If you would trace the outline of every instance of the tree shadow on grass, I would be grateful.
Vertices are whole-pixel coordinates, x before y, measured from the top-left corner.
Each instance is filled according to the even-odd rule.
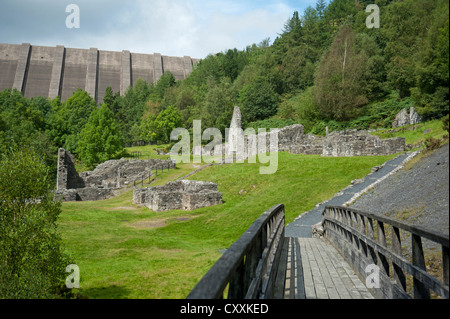
[[[113,285],[112,286],[93,288],[82,289],[82,290],[81,294],[86,297],[90,299],[127,299],[131,291],[127,288],[121,286]]]

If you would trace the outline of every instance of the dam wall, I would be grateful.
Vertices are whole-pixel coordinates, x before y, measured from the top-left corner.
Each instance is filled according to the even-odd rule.
[[[164,56],[159,53],[149,54],[135,53],[125,50],[121,52],[111,51],[103,51],[96,48],[85,49],[69,48],[62,46],[51,47],[30,45],[29,43],[17,44],[6,44],[0,43],[0,91],[7,89],[16,89],[20,91],[28,98],[41,96],[52,99],[59,95],[62,101],[66,100],[79,88],[87,91],[98,103],[102,103],[106,88],[110,85],[115,93],[120,91],[121,95],[140,78],[150,83],[156,83],[165,72],[171,71],[176,80],[184,80],[192,71],[193,65],[197,63],[200,59],[193,59],[189,56],[179,57]]]

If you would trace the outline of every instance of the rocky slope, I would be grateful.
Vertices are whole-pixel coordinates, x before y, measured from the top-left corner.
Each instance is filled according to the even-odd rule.
[[[376,185],[373,189],[362,196],[349,207],[351,207],[377,214],[383,214],[394,218],[403,220],[411,224],[422,226],[431,230],[445,234],[449,234],[449,144],[447,144],[428,156],[422,158],[411,167],[402,169],[388,178]]]

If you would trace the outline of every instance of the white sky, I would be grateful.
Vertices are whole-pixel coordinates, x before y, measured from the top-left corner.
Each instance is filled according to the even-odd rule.
[[[235,48],[244,49],[247,45],[256,44],[267,38],[274,40],[281,31],[285,22],[291,17],[294,11],[299,11],[300,16],[308,5],[315,6],[316,0],[266,0],[260,1],[238,0],[127,0],[0,0],[0,43],[8,43],[19,44],[25,42],[35,45],[44,45],[49,46],[64,45],[70,48],[88,48],[93,47],[103,50],[121,51],[126,50],[137,53],[158,53],[171,56],[190,56],[194,58],[203,58],[210,54]],[[80,10],[80,28],[67,29],[66,20],[70,13],[65,12],[68,4],[77,4]]]

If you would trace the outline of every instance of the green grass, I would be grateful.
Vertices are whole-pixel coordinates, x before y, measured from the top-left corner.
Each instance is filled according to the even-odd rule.
[[[280,202],[286,205],[286,223],[290,222],[301,213],[311,209],[318,203],[330,198],[354,179],[362,177],[369,173],[372,167],[383,163],[394,156],[372,157],[336,158],[279,153],[279,169],[274,175],[259,175],[260,164],[233,164],[210,167],[194,175],[190,179],[216,182],[223,195],[224,204],[190,212],[178,211],[155,213],[132,204],[132,190],[125,191],[122,195],[107,201],[64,203],[59,223],[66,249],[80,268],[81,278],[81,293],[90,298],[148,298],[153,299],[184,298],[220,256],[219,250],[229,247],[264,211]],[[194,169],[193,164],[185,164],[178,169],[161,176],[160,184]],[[246,195],[238,195],[241,189],[246,191]]]
[[[127,152],[130,154],[133,152],[140,152],[141,154],[140,160],[150,159],[153,158],[166,159],[170,158],[170,156],[166,156],[160,155],[157,154],[156,149],[163,150],[169,146],[170,145],[166,144],[164,145],[150,145],[139,147],[132,147],[126,148]]]
[[[442,120],[434,120],[414,125],[410,125],[395,129],[395,132],[392,133],[393,129],[388,129],[380,130],[371,134],[379,136],[382,138],[405,137],[405,144],[417,145],[425,141],[426,138],[431,137],[437,139],[442,139],[444,135],[448,133],[443,129]]]

